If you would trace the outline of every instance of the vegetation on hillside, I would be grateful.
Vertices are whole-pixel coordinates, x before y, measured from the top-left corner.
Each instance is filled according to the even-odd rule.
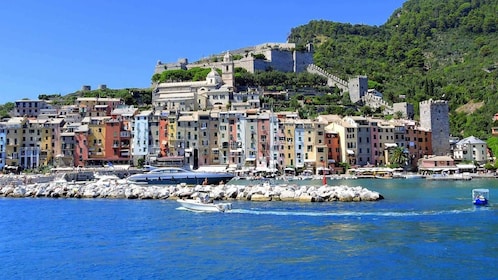
[[[163,71],[162,73],[157,73],[152,76],[152,82],[157,82],[161,83],[168,82],[173,82],[196,81],[201,81],[206,79],[207,75],[211,72],[210,68],[193,67],[187,70],[180,69],[170,70]],[[221,70],[217,69],[216,70],[221,76]]]
[[[9,118],[10,118],[10,112],[12,112],[15,107],[15,103],[11,102],[8,102],[0,106],[0,119]]]
[[[49,101],[55,105],[68,105],[75,104],[77,97],[90,97],[113,98],[121,98],[126,105],[132,105],[138,108],[142,107],[146,108],[150,107],[152,95],[152,88],[147,88],[143,89],[137,88],[113,89],[101,89],[85,91],[79,91],[62,96],[59,94],[40,94],[37,99]],[[12,102],[12,109],[14,105]],[[2,112],[0,106],[0,113]]]
[[[384,93],[384,98],[391,102],[407,101],[415,105],[417,112],[419,102],[430,98],[449,100],[451,133],[456,136],[464,137],[472,135],[484,139],[489,137],[492,125],[492,117],[498,110],[498,100],[493,98],[497,91],[498,71],[498,52],[492,50],[498,49],[498,3],[494,0],[450,0],[446,1],[432,0],[409,0],[389,18],[385,25],[379,26],[354,25],[324,21],[312,21],[305,25],[292,29],[288,39],[300,46],[312,41],[315,45],[315,63],[329,72],[345,79],[353,75],[367,75],[372,84],[378,90]],[[484,101],[484,105],[471,113],[456,111],[459,107],[470,102]]]

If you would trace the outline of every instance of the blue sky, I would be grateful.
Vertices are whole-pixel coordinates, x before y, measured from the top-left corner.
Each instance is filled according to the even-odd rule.
[[[384,24],[394,10],[401,7],[405,0],[315,0],[304,1],[288,0],[219,1],[115,0],[78,0],[68,1],[44,0],[18,0],[3,2],[0,12],[0,104],[24,98],[37,99],[39,94],[65,94],[77,91],[84,85],[89,85],[94,89],[102,83],[113,89],[149,86],[155,63],[159,60],[166,62],[174,62],[181,58],[187,58],[192,61],[228,50],[271,42],[285,42],[292,28],[320,19],[344,23],[378,25]]]

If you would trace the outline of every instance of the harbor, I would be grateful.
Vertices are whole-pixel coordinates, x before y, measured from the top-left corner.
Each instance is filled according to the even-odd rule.
[[[0,232],[3,248],[0,257],[3,262],[2,276],[7,279],[55,279],[59,278],[74,279],[118,278],[123,279],[254,279],[322,279],[331,276],[340,279],[362,278],[383,279],[462,279],[469,275],[478,275],[483,279],[496,279],[496,271],[483,268],[483,263],[496,263],[498,256],[493,244],[497,243],[496,229],[498,225],[495,197],[498,192],[498,179],[477,179],[470,181],[445,181],[394,179],[390,180],[368,179],[328,181],[332,183],[352,187],[360,185],[382,194],[386,199],[374,202],[350,203],[305,203],[293,201],[268,201],[232,200],[232,210],[221,213],[198,213],[182,210],[177,201],[170,199],[104,199],[0,198],[0,205],[3,214]],[[488,206],[474,206],[471,197],[472,189],[489,188],[490,201]],[[315,182],[296,181],[296,184],[310,184]]]

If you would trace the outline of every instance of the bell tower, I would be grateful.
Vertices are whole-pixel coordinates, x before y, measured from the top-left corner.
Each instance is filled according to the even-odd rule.
[[[223,58],[222,67],[222,79],[225,85],[229,87],[233,88],[235,84],[234,81],[234,64],[233,59],[231,54],[227,51]]]

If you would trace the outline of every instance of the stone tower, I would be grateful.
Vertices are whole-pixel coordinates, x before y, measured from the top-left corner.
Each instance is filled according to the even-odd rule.
[[[430,99],[430,100],[420,102],[420,126],[425,129],[429,129],[431,131],[432,153],[434,155],[448,155],[450,151],[450,142],[449,113],[448,102],[444,100],[434,100]]]
[[[222,64],[222,79],[225,85],[226,85],[231,88],[233,88],[235,84],[234,79],[234,64],[233,59],[231,54],[227,51],[225,55],[224,56]]]
[[[357,76],[357,77],[350,79],[348,85],[349,89],[349,93],[351,102],[355,103],[361,100],[362,97],[367,93],[368,89],[368,78],[365,76]]]

